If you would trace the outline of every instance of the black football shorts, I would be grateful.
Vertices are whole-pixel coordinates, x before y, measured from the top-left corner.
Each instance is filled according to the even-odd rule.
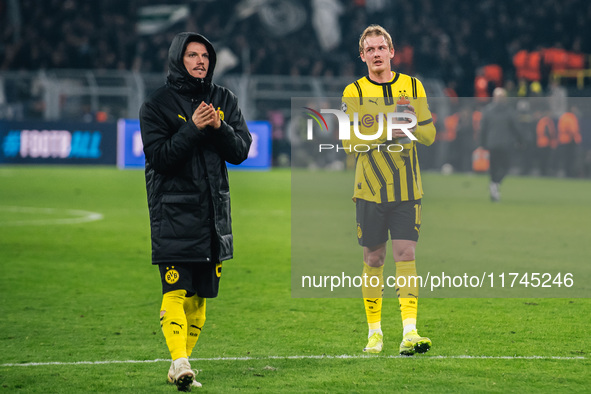
[[[159,268],[161,276],[162,288],[163,294],[175,290],[187,290],[187,298],[195,294],[203,298],[215,298],[218,294],[222,268],[222,262],[216,263],[173,264],[159,264]]]
[[[421,199],[415,200],[396,202],[377,203],[359,199],[356,200],[357,233],[358,241],[361,246],[370,247],[376,246],[384,243],[388,241],[388,233],[390,233],[390,239],[397,240],[407,240],[418,241],[421,222]]]

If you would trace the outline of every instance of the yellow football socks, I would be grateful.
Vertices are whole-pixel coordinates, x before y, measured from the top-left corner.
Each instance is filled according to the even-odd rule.
[[[206,299],[195,295],[191,297],[185,297],[184,308],[188,326],[188,334],[186,344],[186,352],[188,357],[190,357],[206,320]]]
[[[416,324],[418,303],[418,295],[417,276],[415,260],[410,261],[404,261],[396,262],[396,277],[397,289],[396,289],[399,301],[402,319],[403,327],[411,326],[415,328]]]
[[[185,313],[184,306],[186,290],[175,290],[164,294],[160,314],[160,320],[161,326],[165,339],[173,360],[184,357],[188,357],[187,352],[187,319]]]
[[[381,330],[381,325],[382,296],[383,294],[383,266],[379,267],[371,267],[364,262],[363,269],[363,281],[362,292],[368,324],[370,330]]]

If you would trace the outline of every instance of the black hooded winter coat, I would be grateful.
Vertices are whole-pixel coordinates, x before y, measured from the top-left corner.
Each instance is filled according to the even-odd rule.
[[[238,105],[236,96],[228,90],[213,83],[212,78],[216,62],[215,50],[210,42],[199,34],[185,32],[174,37],[169,50],[169,70],[166,83],[147,98],[140,109],[140,126],[146,160],[145,169],[147,196],[150,217],[153,264],[184,263],[202,263],[223,261],[233,258],[233,241],[231,221],[229,184],[226,163],[239,164],[247,158],[252,139]],[[210,62],[207,76],[203,79],[192,77],[184,66],[183,57],[187,44],[194,41],[202,43],[207,47]],[[221,126],[217,131],[210,127],[200,131],[192,121],[192,114],[202,101],[223,112]]]

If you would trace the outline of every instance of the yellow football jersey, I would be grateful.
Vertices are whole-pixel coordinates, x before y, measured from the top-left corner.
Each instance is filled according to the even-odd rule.
[[[407,201],[421,198],[423,193],[416,146],[415,141],[430,146],[435,138],[435,130],[423,85],[418,79],[404,74],[392,72],[392,79],[385,83],[378,83],[371,80],[366,76],[347,86],[344,90],[342,108],[351,118],[351,139],[341,141],[347,153],[355,155],[356,163],[355,184],[353,198],[354,202],[358,198],[375,202]],[[417,140],[404,143],[395,147],[390,145],[402,142],[387,140],[385,114],[396,112],[396,103],[403,98],[414,107],[418,123],[415,133]],[[376,139],[368,140],[362,139],[355,135],[354,126],[363,135],[379,135]],[[357,112],[357,126],[352,122]],[[381,125],[382,133],[378,134]]]

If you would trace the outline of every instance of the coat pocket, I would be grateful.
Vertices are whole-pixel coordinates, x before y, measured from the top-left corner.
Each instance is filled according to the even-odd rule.
[[[165,238],[175,238],[179,239],[196,238],[200,237],[205,232],[210,232],[207,223],[209,215],[207,202],[201,197],[197,195],[175,194],[168,194],[162,196],[160,232],[160,237]]]
[[[229,190],[225,192],[220,192],[218,195],[218,200],[215,204],[216,218],[216,227],[219,235],[221,236],[231,234],[232,230],[231,225],[231,214],[230,195]]]

